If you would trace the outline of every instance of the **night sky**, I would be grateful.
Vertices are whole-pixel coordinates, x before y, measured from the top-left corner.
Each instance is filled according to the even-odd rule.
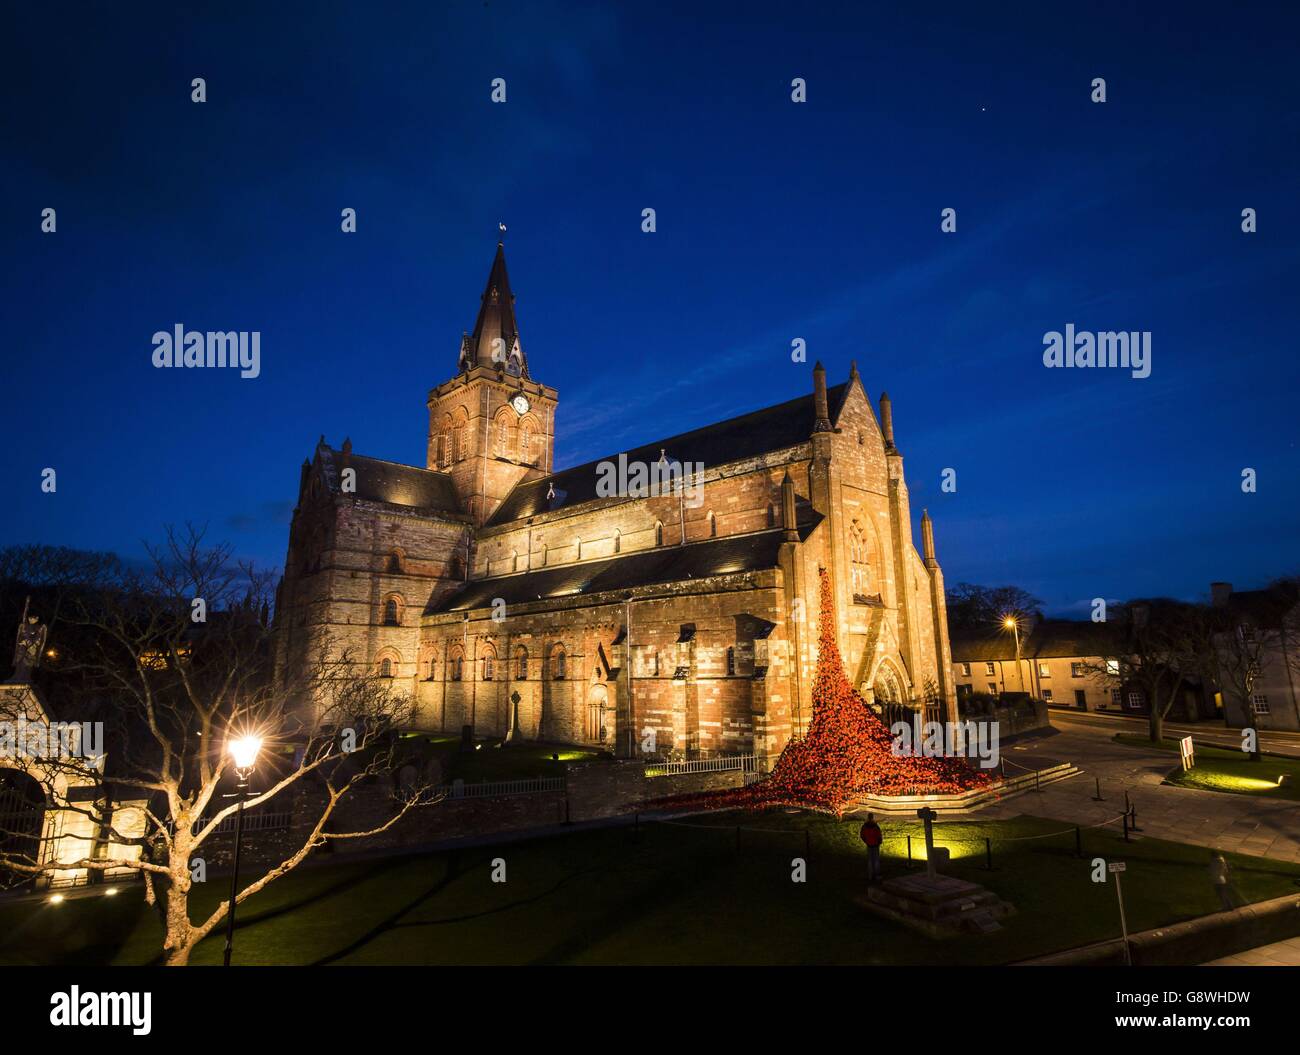
[[[424,465],[427,390],[454,375],[460,332],[472,326],[502,220],[521,333],[533,377],[559,390],[557,465],[561,468],[808,392],[815,358],[837,384],[856,358],[870,397],[889,391],[915,513],[930,508],[947,581],[1023,585],[1059,614],[1083,614],[1093,596],[1202,595],[1215,578],[1244,588],[1299,569],[1300,485],[1296,448],[1299,94],[1296,15],[1268,7],[1122,4],[935,6],[842,4],[577,4],[483,3],[200,5],[198,14],[150,4],[10,6],[0,66],[0,213],[5,397],[0,544],[37,541],[135,554],[168,523],[195,521],[263,565],[282,562],[301,462],[321,435],[375,457]],[[261,375],[153,368],[151,335],[175,327],[261,331]],[[1045,369],[1042,336],[1072,323],[1081,330],[1151,330],[1153,372]],[[339,231],[344,207],[358,210],[357,234]],[[42,468],[57,468],[58,492],[41,493]],[[942,209],[957,209],[957,233],[940,233]],[[490,102],[492,78],[506,78],[507,103]],[[806,78],[808,103],[791,102],[792,78]],[[791,363],[791,340],[807,340],[808,363]],[[641,233],[641,209],[656,209],[658,232]],[[192,78],[206,78],[207,103],[191,103]],[[1106,78],[1107,102],[1090,102],[1092,78]],[[1244,467],[1258,471],[1258,493],[1242,493]],[[41,233],[41,210],[53,207],[58,233]],[[957,492],[940,493],[943,469],[957,470]],[[1241,232],[1246,207],[1257,210],[1259,233]]]

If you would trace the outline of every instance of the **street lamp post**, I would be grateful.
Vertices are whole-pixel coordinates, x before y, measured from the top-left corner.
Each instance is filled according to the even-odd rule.
[[[262,745],[261,739],[254,736],[246,736],[231,742],[229,749],[235,764],[235,770],[239,779],[236,791],[237,800],[236,827],[230,896],[223,961],[223,966],[230,967],[235,923],[235,916],[243,822],[244,803],[247,793],[249,779]]]
[[[1025,682],[1021,665],[1021,645],[1019,635],[1018,619],[1010,615],[1004,618],[1003,625],[1007,628],[1013,630],[1015,643],[1016,669],[1021,692],[1025,692]]]

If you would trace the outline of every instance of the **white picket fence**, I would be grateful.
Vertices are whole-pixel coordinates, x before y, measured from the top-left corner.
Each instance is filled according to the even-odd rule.
[[[767,773],[772,760],[770,756],[749,754],[661,763],[646,763],[645,777],[658,777],[685,774],[736,771],[747,773]]]

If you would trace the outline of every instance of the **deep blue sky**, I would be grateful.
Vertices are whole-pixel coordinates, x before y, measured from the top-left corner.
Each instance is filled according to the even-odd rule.
[[[5,395],[0,542],[40,541],[134,553],[166,523],[194,520],[264,564],[281,562],[301,463],[320,434],[373,456],[423,465],[427,389],[454,373],[459,334],[472,324],[501,221],[532,375],[560,390],[557,465],[568,465],[808,392],[815,357],[840,381],[856,357],[870,396],[890,391],[916,513],[930,507],[947,580],[1021,584],[1064,613],[1096,596],[1199,595],[1213,578],[1245,586],[1300,569],[1296,306],[1300,259],[1298,18],[1280,7],[1129,4],[956,5],[750,4],[479,3],[204,5],[189,14],[151,4],[11,6],[0,70],[0,213]],[[150,335],[175,325],[262,331],[262,377],[152,369]],[[1042,334],[1071,322],[1083,329],[1153,331],[1153,375],[1044,369]],[[339,232],[342,207],[358,209],[359,233]],[[1258,209],[1260,233],[1240,233],[1242,208]],[[791,338],[807,339],[810,363],[790,363]],[[58,234],[39,233],[42,208],[58,209]],[[58,494],[40,493],[43,467],[58,468]],[[942,208],[958,209],[958,233],[939,233]],[[507,78],[507,104],[489,102],[490,80]],[[808,104],[789,101],[794,76],[808,79]],[[957,493],[939,493],[942,468],[958,470]],[[1088,101],[1094,76],[1107,78],[1108,102]],[[1244,466],[1258,470],[1258,494],[1240,492]],[[642,208],[657,209],[658,233],[640,233]],[[189,101],[194,76],[207,78],[208,102]]]

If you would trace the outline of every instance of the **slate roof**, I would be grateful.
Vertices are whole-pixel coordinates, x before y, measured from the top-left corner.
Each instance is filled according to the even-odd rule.
[[[776,528],[754,533],[724,537],[679,545],[668,545],[593,561],[584,561],[468,582],[461,590],[426,609],[426,614],[463,611],[489,607],[499,597],[508,605],[575,595],[627,590],[642,586],[679,582],[719,575],[776,568],[784,530]],[[821,519],[821,515],[806,506],[799,520],[801,541]]]
[[[1029,634],[1021,634],[1021,659],[1067,658],[1108,655],[1113,651],[1113,628],[1107,625],[1080,620],[1040,620]],[[1009,631],[995,629],[986,634],[953,634],[951,638],[951,653],[953,662],[1015,661],[1016,655],[1014,635]]]
[[[700,463],[708,468],[790,447],[810,439],[815,419],[814,396],[810,393],[792,400],[625,451],[627,462],[657,463],[662,453],[670,461]],[[484,526],[499,526],[546,512],[597,499],[597,466],[603,461],[617,461],[618,453],[543,477],[519,483]],[[838,415],[848,390],[848,382],[828,388],[828,404],[833,421]],[[546,498],[553,485],[555,498]]]
[[[386,461],[352,453],[347,464],[356,470],[356,498],[414,508],[459,514],[460,508],[452,479],[449,474]],[[318,450],[325,470],[324,475],[332,491],[339,494],[344,454],[322,445]]]

